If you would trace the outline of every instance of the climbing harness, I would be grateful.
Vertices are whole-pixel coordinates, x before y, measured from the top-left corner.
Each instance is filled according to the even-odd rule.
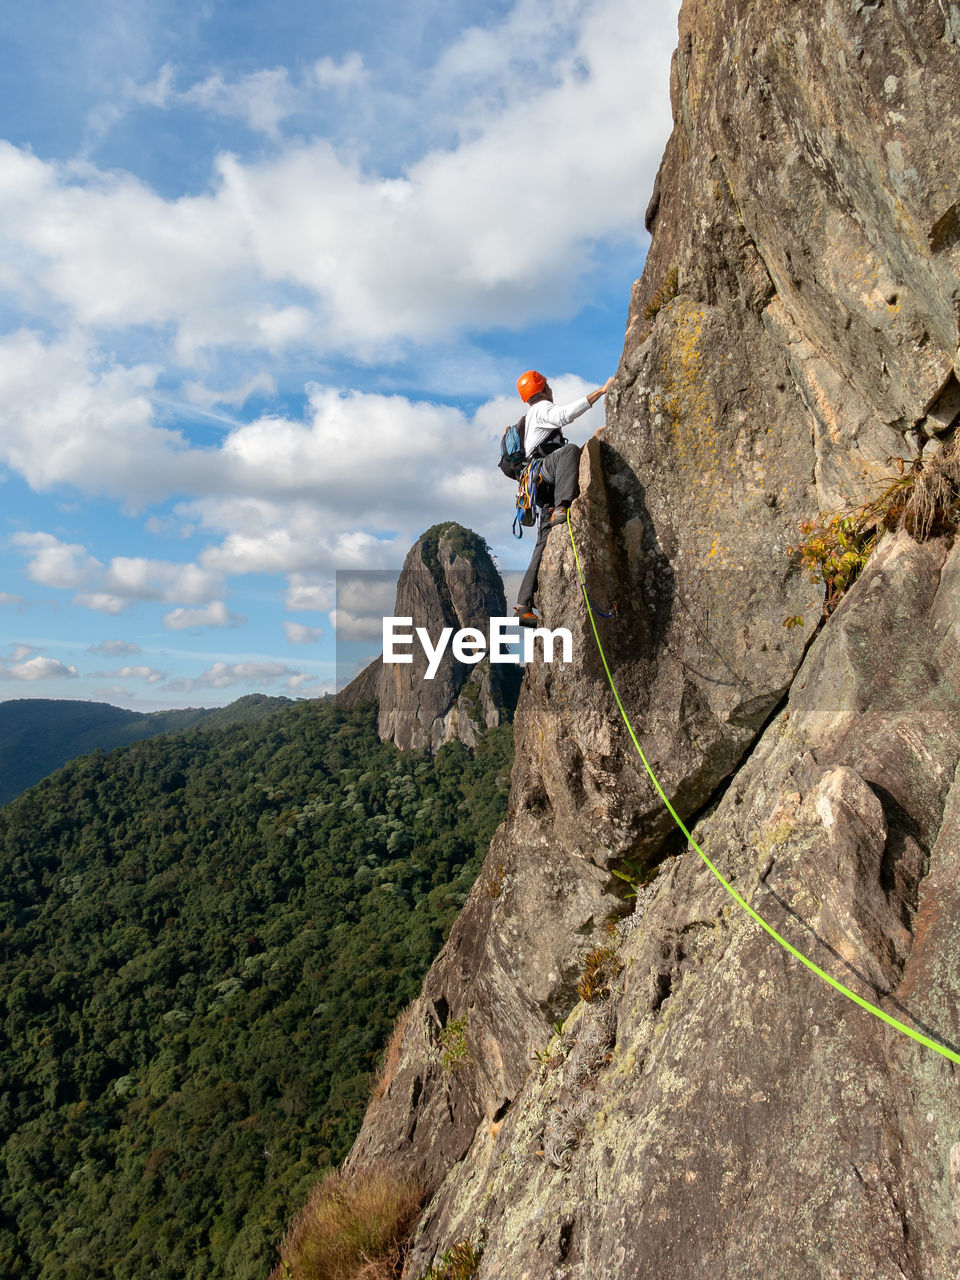
[[[542,460],[534,459],[525,466],[520,479],[516,502],[516,513],[513,521],[512,530],[515,538],[522,538],[523,528],[533,526],[536,522]]]
[[[567,524],[580,582],[597,647],[610,687],[627,730],[642,763],[655,789],[686,839],[722,886],[747,913],[782,947],[833,988],[859,1006],[918,1043],[922,1044],[955,1063],[960,1064],[960,1055],[941,1044],[907,1026],[854,992],[827,973],[786,940],[751,907],[720,873],[694,839],[667,797],[644,754],[619,696],[597,631],[568,511]]]

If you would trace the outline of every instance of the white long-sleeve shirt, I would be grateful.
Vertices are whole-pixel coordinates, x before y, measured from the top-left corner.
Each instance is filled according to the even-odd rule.
[[[526,457],[530,458],[538,446],[557,429],[562,429],[584,413],[591,407],[588,398],[584,397],[566,405],[558,406],[549,401],[541,400],[528,407],[525,417],[524,440]]]

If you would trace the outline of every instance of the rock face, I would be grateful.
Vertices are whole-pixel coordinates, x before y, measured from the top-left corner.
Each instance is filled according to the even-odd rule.
[[[572,524],[592,601],[603,611],[616,599],[620,618],[596,622],[620,695],[663,788],[720,870],[790,942],[856,992],[956,1050],[960,1039],[960,782],[960,550],[891,535],[822,630],[821,596],[790,553],[801,519],[863,502],[935,439],[950,442],[958,415],[960,13],[939,0],[834,0],[813,8],[772,0],[685,0],[671,82],[675,124],[647,216],[654,243],[632,297],[625,347],[604,435],[585,449]],[[733,1277],[947,1280],[960,1274],[960,1135],[954,1067],[839,996],[762,933],[678,837],[621,723],[592,636],[566,531],[552,533],[540,572],[542,612],[574,633],[574,662],[527,669],[518,709],[510,817],[495,837],[482,874],[415,1004],[394,1080],[368,1114],[350,1161],[390,1160],[419,1174],[430,1195],[404,1274],[413,1279],[457,1240],[487,1235],[480,1280]],[[661,869],[631,907],[611,870],[627,859]]]
[[[381,740],[392,740],[399,748],[436,750],[454,738],[474,747],[479,733],[500,723],[504,708],[514,709],[517,695],[517,669],[503,664],[491,665],[487,657],[472,667],[455,660],[448,644],[435,675],[427,681],[427,657],[422,645],[416,643],[402,651],[414,658],[410,664],[385,664],[378,658],[338,695],[338,702],[346,708],[371,699],[378,703],[378,723]],[[487,636],[489,617],[506,615],[503,584],[482,538],[453,521],[432,527],[410,548],[398,581],[394,615],[413,618],[412,626],[425,628],[435,644],[446,626],[456,631],[473,626]]]

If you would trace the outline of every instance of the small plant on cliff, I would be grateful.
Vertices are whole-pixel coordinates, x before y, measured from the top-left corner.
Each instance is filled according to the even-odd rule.
[[[583,971],[577,985],[577,992],[581,999],[588,1003],[592,1003],[609,995],[612,981],[622,969],[622,965],[616,957],[612,948],[603,946],[592,950],[585,958]]]
[[[331,1171],[314,1189],[280,1246],[281,1260],[269,1280],[391,1280],[397,1272],[406,1241],[423,1201],[421,1187],[380,1167],[350,1172]]]
[[[954,536],[960,526],[960,435],[956,435],[950,444],[928,459],[916,459],[908,469],[898,460],[900,474],[885,486],[879,496],[856,509],[824,514],[801,525],[801,541],[790,550],[809,571],[811,581],[825,586],[824,616],[829,616],[860,573],[884,532],[904,530],[918,541],[941,535]],[[802,617],[787,618],[784,623],[787,628],[802,624]]]
[[[483,1252],[484,1242],[482,1233],[476,1245],[468,1238],[461,1240],[448,1250],[421,1276],[421,1280],[472,1280],[477,1274]]]
[[[561,1170],[568,1170],[572,1162],[572,1153],[579,1145],[590,1116],[592,1104],[586,1096],[580,1096],[552,1109],[545,1131],[543,1147],[537,1154],[548,1163]]]
[[[824,585],[825,590],[824,615],[829,617],[843,596],[859,575],[876,545],[879,535],[877,527],[868,520],[864,509],[854,513],[835,513],[804,522],[800,527],[801,541],[789,550],[798,555],[801,565],[808,570],[811,582]],[[784,624],[787,628],[800,624],[802,619],[789,617]]]
[[[621,868],[611,868],[613,875],[630,885],[630,890],[623,895],[628,899],[636,897],[641,889],[653,881],[659,870],[659,866],[643,867],[629,859],[623,859]]]
[[[382,1098],[394,1077],[398,1066],[403,1039],[410,1021],[413,1006],[411,1002],[399,1014],[385,1046],[382,1060],[371,1085],[371,1096],[377,1101]]]
[[[960,524],[960,433],[931,457],[915,462],[909,473],[909,487],[904,496],[903,507],[897,526],[904,529],[918,540],[942,534],[955,535]]]
[[[442,1050],[440,1060],[442,1069],[448,1074],[452,1074],[472,1061],[466,1041],[466,1029],[469,1024],[465,1014],[448,1022],[439,1032],[438,1039]]]
[[[646,319],[652,321],[672,298],[676,297],[679,291],[678,280],[678,268],[674,265],[668,271],[664,280],[651,299],[643,308],[643,313]]]

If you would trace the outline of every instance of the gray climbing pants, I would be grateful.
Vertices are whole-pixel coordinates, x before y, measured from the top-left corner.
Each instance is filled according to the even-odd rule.
[[[532,609],[540,563],[550,530],[550,508],[569,505],[579,493],[578,475],[581,446],[569,443],[550,453],[542,460],[538,535],[529,566],[522,580],[518,595],[518,605],[522,612]]]

